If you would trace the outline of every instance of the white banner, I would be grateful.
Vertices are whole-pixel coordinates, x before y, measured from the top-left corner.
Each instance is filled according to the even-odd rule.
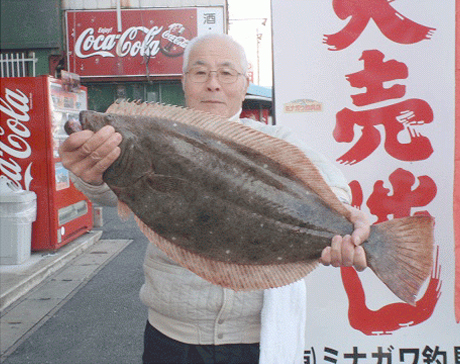
[[[388,290],[369,269],[359,275],[352,269],[318,268],[308,276],[308,307],[305,363],[348,363],[352,364],[439,363],[460,364],[460,326],[456,323],[454,309],[454,271],[453,199],[455,124],[455,2],[451,0],[388,1],[384,0],[272,0],[274,59],[274,90],[276,123],[288,126],[315,149],[323,153],[343,171],[352,188],[354,204],[367,212],[374,223],[415,214],[429,214],[436,218],[435,235],[436,251],[432,276],[421,290],[415,307],[402,302]]]

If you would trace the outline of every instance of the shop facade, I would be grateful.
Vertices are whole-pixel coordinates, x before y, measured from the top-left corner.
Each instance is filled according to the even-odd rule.
[[[6,0],[1,3],[2,16],[1,61],[2,77],[40,76],[46,74],[59,78],[63,70],[76,75],[82,85],[88,88],[88,109],[103,111],[118,98],[183,105],[184,101],[180,80],[182,71],[183,51],[189,40],[196,36],[209,32],[227,33],[228,25],[227,0],[202,1],[92,0],[78,1],[74,0],[64,1],[56,0],[16,1]]]

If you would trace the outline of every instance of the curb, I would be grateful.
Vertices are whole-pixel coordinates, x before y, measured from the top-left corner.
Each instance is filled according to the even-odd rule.
[[[4,276],[9,274],[17,276],[12,285],[4,291],[3,282],[1,282],[2,287],[0,294],[0,311],[3,313],[6,308],[23,296],[49,276],[54,273],[76,257],[95,244],[100,238],[103,232],[102,231],[91,231],[75,239],[75,240],[59,249],[54,255],[49,255],[48,257],[42,255],[36,263],[26,268],[24,273],[18,274],[13,270],[24,270],[24,268],[16,266],[10,269],[7,267],[0,267],[0,275]],[[13,273],[7,272],[12,270]]]

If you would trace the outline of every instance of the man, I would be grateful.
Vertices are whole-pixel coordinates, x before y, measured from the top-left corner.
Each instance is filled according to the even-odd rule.
[[[143,359],[145,363],[172,363],[176,364],[200,362],[211,363],[258,363],[261,325],[260,315],[263,304],[263,292],[237,292],[213,285],[174,263],[151,243],[147,250],[144,266],[145,281],[140,294],[141,299],[149,308],[148,322],[146,327]],[[182,83],[187,106],[199,110],[226,117],[232,122],[240,122],[298,145],[320,169],[326,181],[341,199],[349,199],[348,187],[342,175],[320,155],[294,139],[290,132],[278,127],[271,127],[248,119],[238,120],[249,82],[246,75],[247,65],[244,50],[228,36],[215,34],[196,38],[191,41],[185,52]],[[109,125],[96,132],[84,131],[71,135],[59,149],[64,166],[73,172],[75,185],[98,203],[115,204],[117,199],[103,182],[102,174],[116,159],[120,153],[118,146],[122,137]],[[364,250],[358,245],[369,236],[369,225],[365,215],[358,210],[350,208],[355,229],[352,236],[334,236],[330,247],[324,249],[321,259],[324,265],[345,266],[353,265],[359,270],[365,269],[366,265]]]

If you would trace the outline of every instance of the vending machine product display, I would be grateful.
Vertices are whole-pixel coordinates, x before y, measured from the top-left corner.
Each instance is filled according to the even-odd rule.
[[[87,109],[87,93],[85,87],[63,85],[62,81],[48,76],[32,77],[2,78],[0,106],[1,115],[0,128],[0,174],[5,176],[23,189],[35,192],[37,196],[37,217],[32,226],[32,237],[31,246],[32,250],[55,250],[68,243],[93,228],[92,204],[82,193],[75,188],[70,180],[69,172],[63,166],[59,158],[58,149],[67,136],[64,130],[65,122],[78,117],[80,110]]]

